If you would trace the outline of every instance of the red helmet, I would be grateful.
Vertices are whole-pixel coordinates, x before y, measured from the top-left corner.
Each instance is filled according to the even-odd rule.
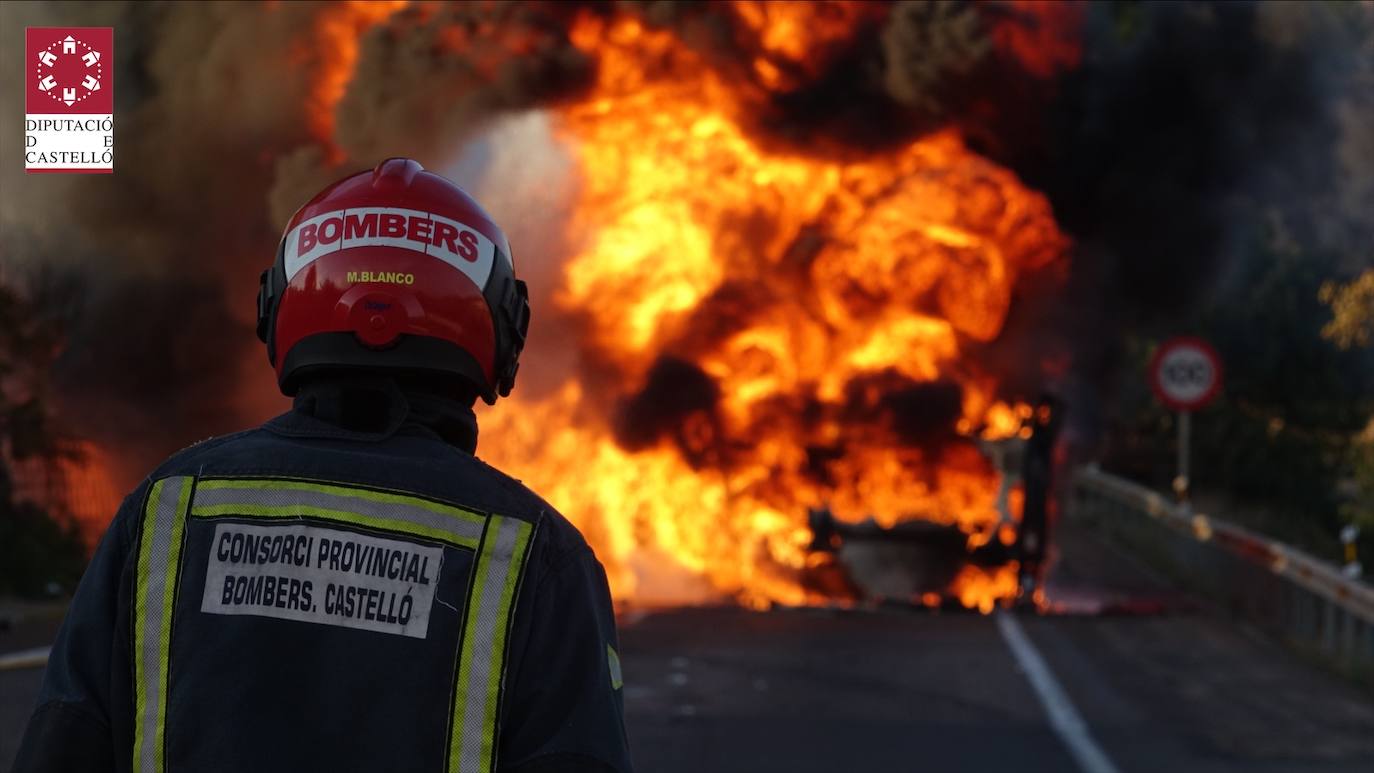
[[[301,208],[288,222],[273,266],[262,274],[258,305],[258,335],[265,343],[283,393],[294,395],[301,376],[311,372],[339,369],[425,372],[466,379],[489,404],[511,392],[530,319],[526,283],[515,278],[508,240],[479,204],[449,180],[429,172],[413,159],[393,158],[329,186]]]

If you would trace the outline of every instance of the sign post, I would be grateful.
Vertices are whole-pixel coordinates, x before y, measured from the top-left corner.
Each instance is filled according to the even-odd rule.
[[[1173,487],[1180,502],[1187,502],[1190,476],[1191,411],[1183,410],[1178,412],[1178,450],[1177,454],[1178,464],[1178,473],[1175,479]]]
[[[1191,337],[1179,337],[1167,341],[1158,348],[1150,364],[1151,385],[1158,399],[1166,406],[1178,412],[1178,473],[1172,485],[1180,502],[1187,504],[1190,486],[1190,469],[1191,413],[1211,402],[1220,390],[1222,375],[1221,361],[1215,350],[1206,341]]]

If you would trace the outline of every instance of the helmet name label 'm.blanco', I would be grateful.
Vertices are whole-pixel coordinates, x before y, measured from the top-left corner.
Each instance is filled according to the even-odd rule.
[[[347,271],[345,280],[350,283],[384,283],[406,285],[413,285],[415,281],[414,275],[410,273],[358,271]]]
[[[304,220],[286,235],[284,261],[288,284],[303,268],[324,255],[359,247],[383,246],[403,249],[431,256],[447,263],[468,276],[483,291],[491,274],[496,251],[494,243],[480,232],[464,224],[433,213],[401,208],[366,207],[333,211]],[[381,272],[358,272],[368,276],[380,276]]]

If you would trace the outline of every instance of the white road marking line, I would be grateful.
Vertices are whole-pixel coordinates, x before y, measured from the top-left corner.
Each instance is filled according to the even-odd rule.
[[[0,671],[44,667],[47,662],[51,647],[41,647],[32,649],[0,655]]]
[[[1026,635],[1013,614],[1000,610],[996,615],[998,629],[1030,682],[1047,713],[1052,726],[1084,773],[1119,773],[1119,770],[1091,736],[1087,725],[1033,644]]]

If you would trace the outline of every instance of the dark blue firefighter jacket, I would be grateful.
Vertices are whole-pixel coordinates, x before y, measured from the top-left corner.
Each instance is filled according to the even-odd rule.
[[[302,392],[293,411],[254,430],[197,444],[167,461],[124,501],[83,578],[51,654],[40,697],[16,761],[16,771],[227,773],[401,771],[465,773],[629,770],[615,625],[604,572],[578,530],[529,490],[475,458],[476,425],[467,407],[402,389],[388,380],[365,399],[385,403],[362,431],[350,417],[360,396],[325,385]]]

